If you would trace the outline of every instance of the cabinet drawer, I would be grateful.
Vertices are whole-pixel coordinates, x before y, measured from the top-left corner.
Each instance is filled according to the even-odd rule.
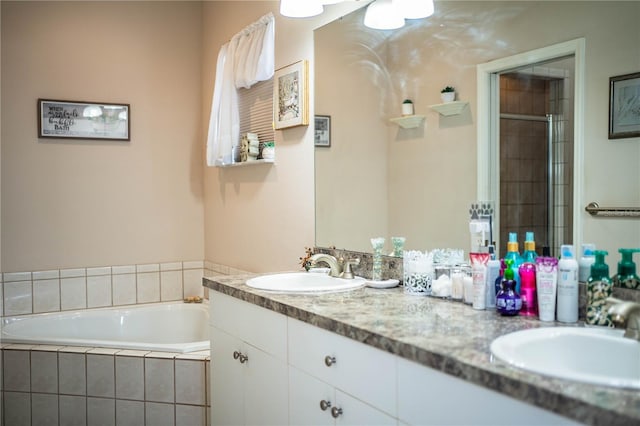
[[[458,425],[463,424],[486,425],[568,425],[578,424],[568,419],[493,391],[407,360],[398,359],[398,417],[400,421],[412,425]]]
[[[290,412],[289,423],[296,426],[315,425],[366,425],[370,426],[381,425],[397,425],[396,419],[357,399],[350,395],[338,390],[314,377],[293,367],[289,367],[289,387],[290,391],[289,408]],[[330,405],[323,410],[320,404],[321,400]],[[340,413],[334,415],[331,409],[339,409]]]
[[[217,292],[210,292],[210,320],[212,325],[280,359],[286,360],[287,334],[287,318],[283,315]]]
[[[393,355],[364,344],[291,318],[288,319],[289,330],[288,354],[289,364],[298,368],[323,381],[395,417],[397,411],[396,404],[396,360]],[[328,367],[325,362],[326,356],[336,361]]]

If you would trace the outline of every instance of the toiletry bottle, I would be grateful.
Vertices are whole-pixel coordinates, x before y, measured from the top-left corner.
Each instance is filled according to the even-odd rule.
[[[640,249],[628,249],[622,248],[618,250],[621,254],[622,257],[620,262],[618,262],[617,274],[612,277],[613,285],[619,287],[634,289],[640,289],[640,280],[636,274],[636,267],[632,257],[633,253],[640,252]]]
[[[516,282],[514,278],[515,275],[513,267],[513,261],[510,259],[505,260],[507,268],[504,272],[504,277],[502,281],[501,289],[496,297],[496,308],[499,313],[504,316],[514,316],[518,314],[522,306],[522,302],[521,298],[515,289]]]
[[[536,247],[534,239],[534,232],[526,232],[526,235],[524,245],[524,251],[522,257],[522,262],[524,263],[529,262],[527,263],[535,264],[535,260],[537,256]]]
[[[486,297],[486,309],[495,309],[496,301],[496,297],[497,293],[495,285],[496,281],[500,275],[501,264],[500,260],[496,259],[495,250],[494,246],[490,244],[489,249],[490,258],[487,264],[487,274]]]
[[[472,307],[478,310],[482,310],[486,309],[486,298],[487,276],[487,265],[489,258],[489,253],[470,253],[470,259],[472,266],[473,292]]]
[[[583,254],[579,261],[579,271],[578,280],[582,283],[586,283],[590,275],[591,271],[591,266],[595,261],[595,250],[596,248],[594,244],[582,244],[582,250]]]
[[[514,275],[514,280],[516,281],[516,285],[515,289],[519,295],[520,289],[520,278],[518,274],[518,268],[522,262],[522,259],[519,253],[519,248],[517,240],[517,233],[511,232],[509,234],[509,240],[507,244],[507,252],[504,259],[513,261]]]
[[[558,258],[548,256],[549,250],[545,247],[546,250],[543,249],[543,256],[536,257],[536,281],[539,317],[541,321],[555,321],[556,302],[558,267]]]
[[[591,325],[612,326],[611,320],[608,314],[608,310],[606,304],[606,299],[611,296],[613,285],[609,277],[609,267],[604,261],[605,255],[609,254],[605,251],[595,250],[595,262],[591,267],[591,272],[587,282],[587,292],[586,323]]]
[[[502,281],[504,277],[504,272],[506,269],[506,264],[504,259],[500,259],[500,270],[499,275],[496,279],[494,284],[496,297],[502,287]]]
[[[519,267],[519,273],[521,281],[521,290],[520,294],[522,299],[522,308],[519,314],[525,316],[538,316],[538,308],[536,284],[536,268],[534,263],[526,262]]]
[[[538,312],[537,300],[535,259],[537,258],[537,254],[535,250],[535,244],[533,232],[526,232],[522,262],[518,268],[518,272],[520,279],[520,289],[519,293],[522,299],[522,308],[519,315],[530,316],[537,316]]]
[[[557,320],[561,322],[570,323],[577,322],[578,318],[578,264],[575,258],[573,245],[561,245],[561,257],[558,263],[558,277],[557,300]]]

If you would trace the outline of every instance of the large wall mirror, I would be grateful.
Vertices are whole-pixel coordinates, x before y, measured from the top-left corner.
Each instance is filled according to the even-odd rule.
[[[469,251],[469,208],[477,199],[478,154],[477,143],[477,65],[584,36],[588,43],[606,43],[613,49],[617,39],[639,33],[636,28],[626,33],[615,30],[615,14],[602,18],[608,2],[477,2],[439,1],[433,16],[423,20],[409,21],[403,28],[392,31],[371,30],[363,26],[364,8],[354,12],[315,30],[315,114],[331,116],[331,145],[315,147],[316,211],[316,245],[371,252],[370,238],[381,236],[387,239],[386,251],[391,251],[390,237],[405,236],[407,249],[460,248]],[[542,77],[538,71],[574,73],[572,63],[565,58],[557,62],[539,65],[535,72],[523,66],[505,76],[520,79],[529,73],[553,92],[553,76]],[[446,86],[455,86],[458,100],[470,103],[458,115],[444,116],[433,110],[432,105],[441,103],[440,90]],[[417,128],[403,129],[389,120],[400,115],[403,99],[412,99],[416,113],[427,118]],[[572,223],[571,216],[583,208],[572,204],[562,212],[565,222]],[[534,114],[525,112],[521,114],[539,119],[557,111],[543,108]],[[587,97],[600,98],[602,94],[587,87]],[[537,229],[540,244],[546,242],[546,231]],[[546,144],[546,129],[543,123],[540,144]],[[530,117],[523,127],[536,126],[534,118]],[[524,102],[517,92],[512,102]],[[517,84],[503,83],[511,91]],[[616,7],[635,7],[619,2]],[[562,237],[567,244],[572,232]],[[552,211],[543,213],[548,217],[556,217]],[[523,117],[510,116],[502,120],[512,120]],[[518,209],[527,209],[525,205],[514,205]]]

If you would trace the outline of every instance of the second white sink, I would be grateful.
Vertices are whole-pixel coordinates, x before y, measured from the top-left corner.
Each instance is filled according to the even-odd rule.
[[[602,327],[543,327],[510,333],[494,340],[491,345],[491,352],[496,358],[513,366],[545,375],[584,382],[609,386],[640,389],[640,342],[622,337],[624,330],[611,329]]]
[[[363,287],[366,282],[364,278],[357,277],[353,279],[349,279],[335,278],[325,274],[319,273],[309,273],[301,272],[299,273],[284,273],[261,276],[247,280],[246,284],[250,287],[263,290],[282,292],[293,292],[297,293],[304,292],[333,292],[350,290]]]

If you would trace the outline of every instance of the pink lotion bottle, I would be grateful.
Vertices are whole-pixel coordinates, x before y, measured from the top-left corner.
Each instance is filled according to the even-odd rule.
[[[537,288],[536,281],[536,273],[535,260],[537,256],[535,249],[535,244],[533,232],[527,232],[524,245],[525,249],[523,256],[523,263],[519,266],[518,271],[520,278],[520,293],[522,300],[522,308],[519,314],[525,316],[538,316]]]
[[[528,316],[538,316],[538,308],[536,282],[536,271],[535,264],[531,263],[524,263],[519,267],[519,272],[521,283],[521,289],[520,293],[522,300],[522,308],[519,313],[519,315]]]

